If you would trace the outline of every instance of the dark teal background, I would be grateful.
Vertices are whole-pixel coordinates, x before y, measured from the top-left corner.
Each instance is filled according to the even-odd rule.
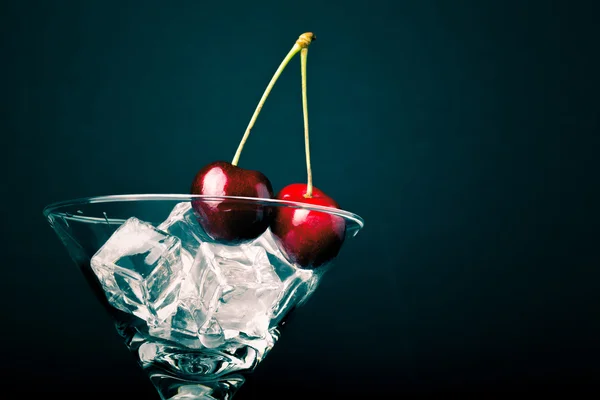
[[[314,31],[318,38],[309,51],[308,88],[314,184],[365,219],[367,227],[343,249],[337,264],[310,302],[298,312],[280,343],[239,393],[239,398],[287,398],[291,393],[307,398],[359,395],[369,398],[416,393],[515,390],[598,390],[600,346],[598,197],[599,101],[598,24],[593,2],[473,1],[331,1],[308,3],[273,1],[48,1],[17,0],[0,3],[0,103],[3,191],[1,380],[4,388],[61,394],[68,399],[99,393],[111,399],[122,393],[133,398],[156,399],[153,389],[126,351],[111,324],[41,214],[44,204],[76,197],[130,193],[186,193],[196,170],[212,160],[231,158],[270,76],[301,32]],[[299,62],[296,58],[278,81],[259,118],[239,163],[242,167],[263,171],[277,188],[305,179]]]

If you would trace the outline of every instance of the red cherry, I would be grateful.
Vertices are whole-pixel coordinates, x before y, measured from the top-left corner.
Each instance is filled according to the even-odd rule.
[[[227,244],[237,244],[257,238],[266,230],[272,220],[272,213],[271,208],[253,203],[231,200],[202,200],[198,199],[192,201],[192,205],[198,217],[198,221],[208,236],[215,241]],[[273,191],[272,186],[268,178],[260,172],[241,168],[224,161],[218,161],[209,164],[202,168],[195,176],[191,189],[192,194],[212,196],[237,196],[269,199],[273,198]]]
[[[343,218],[329,213],[299,208],[283,207],[276,207],[275,215],[271,224],[271,230],[280,247],[289,260],[302,268],[311,269],[324,265],[331,261],[337,256],[345,238],[346,225]],[[294,183],[287,186],[280,191],[276,198],[282,200],[293,201],[313,205],[340,208],[337,202],[317,188],[313,187],[312,196],[307,198],[307,184]]]

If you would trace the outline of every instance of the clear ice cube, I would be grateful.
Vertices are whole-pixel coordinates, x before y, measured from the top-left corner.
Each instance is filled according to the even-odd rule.
[[[212,348],[223,344],[225,339],[223,333],[218,325],[213,323],[213,317],[218,299],[218,294],[206,292],[206,298],[200,298],[197,282],[201,282],[209,286],[216,276],[209,269],[200,273],[188,274],[182,282],[177,309],[171,316],[158,326],[150,328],[149,333],[153,336],[176,342],[190,348],[200,348],[205,347]],[[213,288],[219,285],[212,285]]]
[[[278,325],[285,315],[294,308],[304,303],[315,290],[318,285],[320,276],[312,270],[299,268],[288,261],[279,248],[269,228],[263,234],[249,244],[249,246],[259,246],[265,249],[269,260],[275,271],[283,283],[280,293],[270,315],[270,327],[274,327]]]
[[[131,313],[146,321],[149,326],[157,326],[168,318],[176,309],[182,280],[189,265],[184,266],[182,260],[181,243],[179,239],[157,229],[153,226],[136,218],[130,218],[118,228],[91,260],[91,267],[98,278],[106,294],[108,301],[115,307],[125,312]],[[189,264],[189,253],[186,260]]]
[[[270,229],[267,229],[263,234],[248,244],[243,244],[242,247],[253,247],[257,246],[265,249],[268,258],[275,271],[281,280],[284,281],[292,275],[294,274],[297,268],[287,261],[277,244]]]
[[[249,337],[263,337],[268,334],[269,318],[270,312],[280,294],[282,283],[269,262],[265,251],[262,247],[254,246],[235,247],[205,242],[201,244],[190,275],[196,286],[195,292],[191,297],[192,314],[198,326],[206,328],[206,333],[201,332],[201,338],[210,341],[212,345],[233,338],[242,333]]]
[[[204,232],[198,222],[193,210],[190,202],[181,202],[175,206],[165,221],[162,222],[157,228],[173,236],[177,237],[181,240],[182,248],[195,256],[204,236]]]

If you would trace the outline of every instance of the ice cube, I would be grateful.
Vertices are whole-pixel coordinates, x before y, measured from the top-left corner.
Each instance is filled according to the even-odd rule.
[[[271,318],[270,327],[276,327],[285,315],[294,308],[299,306],[305,302],[315,290],[319,282],[320,276],[312,270],[300,268],[288,261],[281,251],[269,228],[263,234],[249,244],[249,246],[260,246],[266,250],[269,261],[277,274],[283,283],[283,285],[275,305],[272,310],[270,317]]]
[[[216,281],[216,274],[211,269],[188,274],[182,283],[176,311],[160,325],[150,329],[149,333],[153,336],[169,340],[191,348],[200,348],[204,347],[213,348],[222,344],[225,340],[224,333],[220,330],[220,326],[212,319],[216,310],[219,298],[218,290],[221,284]],[[204,298],[200,298],[201,295],[198,290],[199,284],[205,285]]]
[[[175,206],[165,221],[162,222],[157,228],[168,233],[173,236],[177,237],[181,240],[183,249],[184,249],[194,256],[197,252],[201,242],[203,242],[204,232],[198,222],[193,210],[190,202],[181,202]]]
[[[222,340],[231,339],[242,333],[249,337],[263,337],[267,334],[270,318],[270,311],[280,294],[282,283],[269,261],[265,249],[257,246],[230,246],[203,242],[200,247],[191,271],[192,280],[197,283],[193,313],[198,326],[202,326],[213,318],[221,330]],[[211,323],[211,341],[215,341],[214,328],[218,334],[218,329]]]
[[[200,341],[205,347],[210,348],[214,348],[219,346],[225,342],[226,338],[224,332],[217,319],[213,315],[209,318],[205,319],[205,322],[199,327],[198,334]]]
[[[91,267],[98,278],[106,294],[108,301],[115,307],[125,312],[131,313],[146,321],[149,326],[156,326],[163,322],[176,310],[181,284],[185,271],[181,250],[181,243],[179,239],[157,229],[153,226],[136,218],[130,218],[123,223],[91,259]]]
[[[310,270],[306,270],[298,269],[283,282],[283,287],[274,307],[272,308],[270,316],[270,329],[278,326],[285,316],[294,309],[303,304],[315,290],[319,281],[319,276]]]
[[[279,246],[276,242],[270,229],[268,228],[263,234],[248,244],[243,244],[242,247],[251,247],[256,246],[264,248],[270,263],[281,280],[284,281],[294,274],[298,269],[287,260],[279,248]]]
[[[175,312],[161,324],[155,327],[150,327],[149,334],[152,336],[168,340],[190,348],[198,349],[204,347],[198,336],[199,328],[193,316],[189,306],[180,300],[177,308]]]

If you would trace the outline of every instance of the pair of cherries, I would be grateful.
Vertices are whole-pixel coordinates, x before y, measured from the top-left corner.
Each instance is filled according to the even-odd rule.
[[[208,164],[198,171],[192,183],[191,193],[196,195],[249,197],[268,200],[272,199],[303,203],[310,205],[339,208],[337,202],[312,185],[312,176],[310,164],[306,86],[306,67],[308,47],[315,38],[314,33],[308,32],[301,35],[280,65],[266,89],[252,117],[232,162],[218,161]],[[323,266],[336,257],[344,241],[346,228],[344,219],[330,213],[303,208],[260,205],[255,202],[247,203],[220,198],[215,200],[199,199],[192,201],[192,205],[205,232],[214,240],[222,243],[234,245],[250,241],[258,237],[270,228],[282,252],[290,261],[303,268],[311,269]],[[294,183],[284,187],[275,197],[270,180],[259,171],[244,169],[237,166],[241,152],[259,113],[274,84],[288,63],[299,51],[301,55],[302,93],[307,171],[308,179],[307,184]]]
[[[240,244],[256,238],[266,231],[269,227],[282,252],[290,261],[303,268],[315,268],[326,264],[337,256],[345,237],[345,221],[341,217],[325,212],[300,208],[260,205],[229,200],[196,200],[191,203],[199,216],[198,220],[207,234],[216,241],[228,244]],[[319,189],[314,188],[311,197],[305,197],[307,193],[307,184],[296,183],[286,186],[274,197],[271,183],[265,175],[258,171],[244,169],[223,161],[217,161],[207,165],[198,172],[192,184],[192,194],[211,196],[236,196],[291,201],[320,206],[339,208],[338,203]]]

